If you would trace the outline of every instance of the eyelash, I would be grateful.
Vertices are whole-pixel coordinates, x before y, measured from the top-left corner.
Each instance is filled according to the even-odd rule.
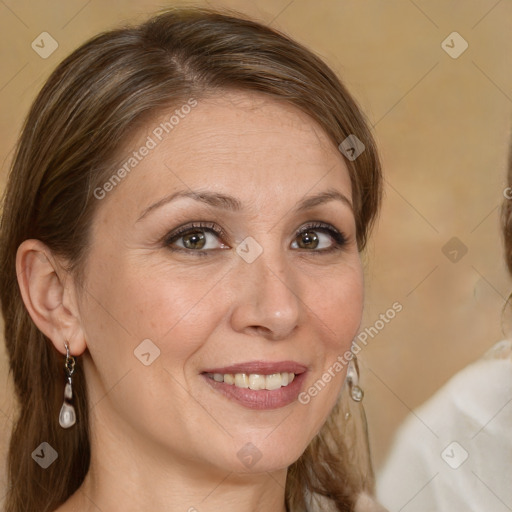
[[[164,240],[164,244],[170,251],[185,252],[191,254],[202,256],[208,255],[212,250],[196,250],[177,247],[173,247],[172,244],[184,236],[195,231],[200,230],[212,233],[222,240],[227,239],[227,234],[222,228],[211,222],[197,222],[183,226],[170,233]],[[327,249],[313,250],[301,249],[310,253],[321,253],[326,254],[340,249],[347,244],[348,240],[344,233],[340,232],[331,225],[321,222],[311,222],[302,226],[295,233],[295,238],[299,236],[305,232],[313,230],[322,232],[328,234],[334,241],[333,245]]]

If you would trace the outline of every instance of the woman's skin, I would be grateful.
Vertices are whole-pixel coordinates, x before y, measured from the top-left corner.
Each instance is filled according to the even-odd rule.
[[[28,239],[19,248],[17,262],[20,285],[25,303],[36,325],[64,355],[66,339],[85,372],[89,394],[92,459],[89,472],[81,488],[58,511],[81,511],[259,511],[284,511],[284,491],[287,467],[299,457],[326,420],[340,392],[345,375],[344,368],[306,406],[295,400],[285,406],[268,402],[256,408],[217,391],[203,371],[249,362],[294,362],[305,367],[296,392],[307,390],[350,346],[361,322],[363,298],[362,268],[357,246],[349,175],[341,154],[317,124],[293,106],[253,93],[231,92],[198,101],[198,105],[111,191],[101,201],[92,228],[83,289],[43,243]],[[226,234],[219,237],[205,229],[198,235],[164,242],[170,233],[185,224],[203,221],[222,228]],[[170,112],[164,112],[126,143],[122,159],[141,147]],[[237,245],[250,235],[264,251],[250,264],[236,252]],[[172,193],[194,193],[229,196],[234,200],[180,197],[149,211],[139,220],[145,209]],[[133,352],[147,338],[159,348],[161,355],[146,367]],[[339,247],[329,233],[317,228],[308,229],[309,237],[295,233],[316,220],[343,233],[347,241]],[[297,212],[298,203],[318,195],[319,200]],[[241,244],[242,249],[254,255],[254,246]],[[252,391],[280,396],[281,391]]]

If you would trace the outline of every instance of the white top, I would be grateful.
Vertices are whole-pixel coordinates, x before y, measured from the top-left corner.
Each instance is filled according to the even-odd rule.
[[[398,432],[386,463],[377,476],[377,496],[380,502],[392,512],[512,512],[512,341],[506,340],[498,343],[481,358],[458,373],[428,401],[408,416]]]

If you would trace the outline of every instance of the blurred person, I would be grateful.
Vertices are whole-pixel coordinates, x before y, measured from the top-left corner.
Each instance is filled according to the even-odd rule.
[[[498,342],[479,359],[456,374],[431,398],[408,416],[398,431],[384,466],[377,476],[377,498],[392,512],[449,512],[453,511],[494,512],[506,512],[512,509],[512,340],[506,339]],[[512,201],[506,192],[502,208],[502,227],[507,267],[512,275]],[[507,192],[512,190],[512,145],[509,155]]]

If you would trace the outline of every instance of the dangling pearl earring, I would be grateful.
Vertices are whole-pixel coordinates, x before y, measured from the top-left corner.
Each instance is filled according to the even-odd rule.
[[[59,416],[59,423],[61,427],[66,429],[72,427],[76,422],[76,415],[75,410],[71,402],[73,396],[72,391],[72,375],[75,369],[75,361],[74,357],[70,355],[68,343],[65,343],[66,353],[66,358],[64,366],[68,381],[65,386],[64,395],[64,401],[61,408]]]
[[[364,393],[362,389],[359,385],[359,369],[357,359],[355,355],[354,355],[348,366],[347,371],[346,377],[349,388],[349,392],[352,399],[357,402],[361,402],[364,396]]]

